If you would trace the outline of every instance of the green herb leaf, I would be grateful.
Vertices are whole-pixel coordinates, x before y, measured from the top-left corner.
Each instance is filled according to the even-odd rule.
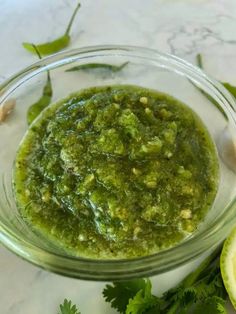
[[[158,313],[158,307],[160,310],[159,302],[158,298],[153,296],[151,293],[151,283],[149,279],[148,280],[147,278],[145,287],[139,291],[138,292],[132,299],[130,299],[126,309],[126,314],[140,314],[144,313],[155,306],[156,313]]]
[[[70,36],[66,34],[53,41],[47,43],[41,44],[36,45],[38,49],[42,55],[47,55],[55,53],[65,48],[69,45],[70,41]],[[25,49],[33,53],[32,47],[33,46],[29,43],[26,42],[22,44]]]
[[[66,72],[78,71],[83,70],[100,69],[106,69],[112,72],[117,72],[122,70],[129,62],[126,62],[118,66],[116,65],[107,64],[103,63],[92,63],[84,64],[70,68],[71,69],[66,70]]]
[[[175,287],[171,289],[164,293],[163,298],[167,301],[168,301],[174,298],[176,299],[176,295],[185,288],[192,287],[193,284],[208,275],[208,270],[211,266],[213,264],[219,261],[219,252],[217,251],[208,256],[194,271],[193,271],[189,274]]]
[[[192,313],[192,309],[200,307],[203,303],[206,308],[202,313],[219,313],[217,312],[208,312],[207,308],[208,301],[214,299],[221,303],[221,308],[224,307],[226,297],[226,293],[220,273],[219,256],[214,254],[206,259],[198,268],[184,279],[176,288],[172,289],[168,292],[163,295],[163,299],[166,301],[165,314],[186,313]],[[211,308],[213,305],[211,303]]]
[[[63,303],[63,304],[60,305],[60,313],[58,314],[81,314],[77,308],[76,305],[72,305],[72,302],[67,300],[66,298]]]
[[[38,52],[42,55],[47,55],[55,53],[65,48],[69,45],[70,41],[70,33],[69,35],[74,20],[77,13],[80,7],[80,3],[78,3],[71,17],[68,25],[66,30],[64,34],[58,38],[50,42],[45,43],[36,45]],[[34,48],[33,48],[31,43],[26,42],[22,44],[25,49],[33,53],[36,53]]]
[[[130,299],[134,298],[137,293],[141,290],[145,290],[146,283],[144,279],[137,279],[135,280],[123,282],[114,282],[112,285],[108,284],[103,291],[103,295],[105,299],[106,302],[110,302],[112,307],[116,309],[117,311],[121,313],[125,313],[128,304]]]
[[[42,95],[37,102],[36,102],[29,107],[27,113],[27,121],[29,125],[31,124],[36,117],[40,114],[42,110],[48,106],[50,104],[53,93],[52,88],[51,80],[49,71],[47,71],[47,80],[45,86],[44,86]],[[31,46],[35,51],[39,58],[41,59],[41,57],[40,53],[35,45],[31,44]]]
[[[153,296],[151,292],[151,282],[148,280],[144,280],[140,279],[121,283],[113,283],[113,285],[107,285],[103,293],[107,302],[111,302],[111,305],[121,313],[126,314],[179,314],[202,313],[226,314],[225,301],[227,294],[220,274],[219,257],[219,251],[216,251],[202,262],[194,271],[184,278],[184,280],[174,288],[163,294],[164,295],[160,298]]]
[[[212,296],[212,297],[206,299],[201,303],[199,303],[193,308],[192,313],[193,314],[213,313],[216,314],[227,314],[227,311],[225,307],[225,300],[222,299],[216,296]]]

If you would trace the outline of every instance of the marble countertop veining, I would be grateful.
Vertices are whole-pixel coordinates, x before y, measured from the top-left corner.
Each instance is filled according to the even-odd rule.
[[[95,0],[81,0],[82,6],[72,29],[72,43],[70,48],[99,44],[127,44],[148,47],[175,54],[193,63],[197,52],[203,53],[206,71],[216,78],[236,84],[236,0]],[[104,283],[87,282],[64,277],[44,271],[26,262],[0,246],[0,314],[52,314],[58,312],[58,305],[65,297],[70,298],[79,304],[83,314],[104,314],[115,313],[102,300],[101,293]],[[69,17],[77,2],[76,0],[0,0],[0,38],[1,46],[0,81],[8,77],[36,60],[34,56],[26,52],[22,47],[21,43],[25,41],[41,42],[52,39],[63,33]],[[231,308],[230,313],[236,313]]]

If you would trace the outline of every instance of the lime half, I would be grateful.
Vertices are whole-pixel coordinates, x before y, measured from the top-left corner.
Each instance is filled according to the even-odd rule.
[[[235,227],[227,239],[225,240],[223,248],[220,259],[220,265],[221,273],[225,287],[228,293],[230,299],[235,309],[236,309],[236,227]]]

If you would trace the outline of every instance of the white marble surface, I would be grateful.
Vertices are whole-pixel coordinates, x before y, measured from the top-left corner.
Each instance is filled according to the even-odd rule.
[[[126,44],[143,46],[158,49],[165,52],[171,52],[192,62],[197,52],[201,52],[204,56],[207,72],[216,78],[231,82],[236,85],[236,0],[95,0],[81,0],[82,7],[73,26],[71,47],[79,47],[97,44]],[[85,282],[56,275],[39,269],[9,252],[4,248],[0,246],[0,314],[53,314],[58,312],[58,305],[65,297],[70,298],[79,304],[83,314],[105,314],[112,313],[109,307],[101,300],[101,293],[104,283]],[[27,53],[21,46],[22,41],[35,41],[39,42],[51,39],[63,33],[67,20],[76,4],[76,0],[0,0],[0,40],[1,44],[0,55],[1,59],[0,70],[0,81],[8,77],[15,72],[35,61],[35,57]],[[236,313],[231,308],[230,313]]]

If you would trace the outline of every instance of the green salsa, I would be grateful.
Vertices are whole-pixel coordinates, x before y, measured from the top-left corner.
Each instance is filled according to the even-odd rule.
[[[129,258],[148,255],[176,245],[192,234],[197,229],[213,202],[217,191],[218,181],[218,165],[216,151],[208,132],[198,116],[184,104],[166,94],[135,86],[116,86],[93,87],[71,95],[45,109],[28,130],[17,152],[14,173],[14,188],[16,200],[21,214],[30,225],[66,250],[78,256],[97,258]]]

